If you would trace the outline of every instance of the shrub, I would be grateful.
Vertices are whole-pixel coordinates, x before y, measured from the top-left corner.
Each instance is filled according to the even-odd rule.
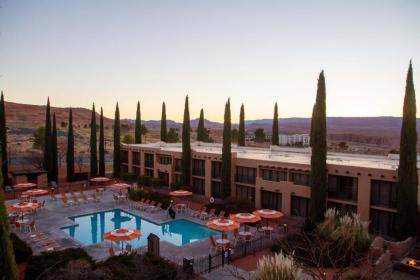
[[[150,186],[150,178],[152,177],[146,176],[139,176],[138,178],[138,182],[140,185],[149,186]]]
[[[294,261],[291,257],[287,256],[280,252],[280,253],[273,256],[265,256],[258,261],[258,264],[254,279],[259,280],[275,280],[279,279],[286,280],[294,280],[299,279],[300,275],[300,270],[297,266]]]
[[[121,180],[126,181],[132,183],[136,182],[138,178],[137,179],[137,175],[129,173],[122,173],[120,176]]]
[[[353,273],[355,274],[351,274],[346,277],[346,280],[369,280],[369,277],[363,275],[359,273]]]
[[[224,211],[228,214],[235,213],[248,212],[252,212],[256,209],[255,208],[254,204],[250,201],[246,200],[238,200],[234,198],[227,198],[220,202],[217,202],[206,204],[207,209],[211,209],[214,208],[217,212]]]
[[[38,277],[42,274],[44,275],[52,273],[58,269],[63,267],[67,265],[67,263],[73,260],[78,260],[83,259],[90,263],[93,262],[91,258],[83,249],[79,248],[71,248],[66,250],[51,252],[44,252],[40,255],[29,257],[27,267],[25,273],[25,279],[42,279],[42,277]]]
[[[150,186],[155,187],[160,187],[162,183],[161,180],[162,179],[156,178],[150,178],[149,183],[150,181]]]
[[[137,190],[130,190],[129,193],[129,198],[134,201],[138,201],[142,199],[142,198],[151,200],[162,203],[162,208],[167,208],[169,205],[171,201],[171,197],[170,196],[166,194],[153,191],[139,189]]]
[[[87,280],[92,279],[109,280],[113,279],[109,268],[105,267],[96,267],[90,262],[84,259],[77,260],[73,260],[68,262],[65,266],[58,269],[53,272],[49,273],[41,279],[50,280],[64,280],[85,279]]]
[[[25,262],[31,257],[33,253],[31,247],[25,242],[20,239],[16,234],[12,233],[10,235],[13,245],[16,263],[21,263]]]

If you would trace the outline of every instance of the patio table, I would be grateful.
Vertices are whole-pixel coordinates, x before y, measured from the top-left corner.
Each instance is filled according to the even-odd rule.
[[[219,238],[221,239],[216,239],[216,244],[221,247],[221,248],[226,249],[228,248],[230,243],[229,239]]]
[[[274,229],[273,227],[269,226],[264,226],[260,229],[262,229],[265,235],[270,237],[271,239],[271,234]]]
[[[182,212],[186,211],[187,207],[187,205],[182,203],[178,203],[180,204],[176,204],[175,207],[177,211]]]
[[[252,233],[248,231],[241,231],[240,230],[239,235],[245,239],[246,240],[250,240],[252,236]]]

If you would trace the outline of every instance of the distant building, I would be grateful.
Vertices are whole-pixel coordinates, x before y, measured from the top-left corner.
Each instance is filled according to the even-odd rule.
[[[309,134],[292,134],[294,135],[279,134],[279,145],[284,145],[282,146],[289,145],[294,146],[296,145],[309,146],[310,141],[310,137]]]

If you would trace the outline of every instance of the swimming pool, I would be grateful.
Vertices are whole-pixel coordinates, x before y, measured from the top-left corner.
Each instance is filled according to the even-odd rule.
[[[137,239],[130,241],[133,247],[139,247],[147,245],[147,238],[150,233],[157,235],[160,239],[171,243],[178,246],[183,245],[221,233],[201,225],[184,219],[181,219],[160,224],[157,224],[135,215],[131,214],[120,209],[113,209],[113,210],[98,212],[85,215],[75,216],[69,218],[74,221],[77,225],[62,228],[63,231],[82,243],[88,245],[99,243],[104,241],[104,233],[113,229],[126,228],[140,229],[142,235]]]

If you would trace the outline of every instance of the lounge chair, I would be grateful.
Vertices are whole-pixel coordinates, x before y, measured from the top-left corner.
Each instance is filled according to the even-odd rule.
[[[70,207],[71,206],[71,202],[70,204],[67,198],[67,197],[62,195],[61,198],[63,203],[66,207]]]
[[[100,202],[100,200],[97,196],[95,192],[92,192],[91,195],[94,201],[96,202]]]
[[[143,210],[147,211],[148,210],[154,207],[156,207],[154,206],[158,203],[154,201],[150,201],[150,202],[147,206],[146,204]]]
[[[50,191],[50,196],[51,200],[56,201],[57,199],[56,195],[55,197],[55,192],[54,191]]]
[[[149,205],[150,207],[151,200],[147,200],[142,204],[141,204],[139,208],[141,210],[145,210]]]
[[[72,194],[74,204],[79,205],[80,203],[75,193],[73,191]]]
[[[149,208],[150,212],[154,213],[155,212],[162,210],[162,203],[158,202],[156,206],[152,206]]]

